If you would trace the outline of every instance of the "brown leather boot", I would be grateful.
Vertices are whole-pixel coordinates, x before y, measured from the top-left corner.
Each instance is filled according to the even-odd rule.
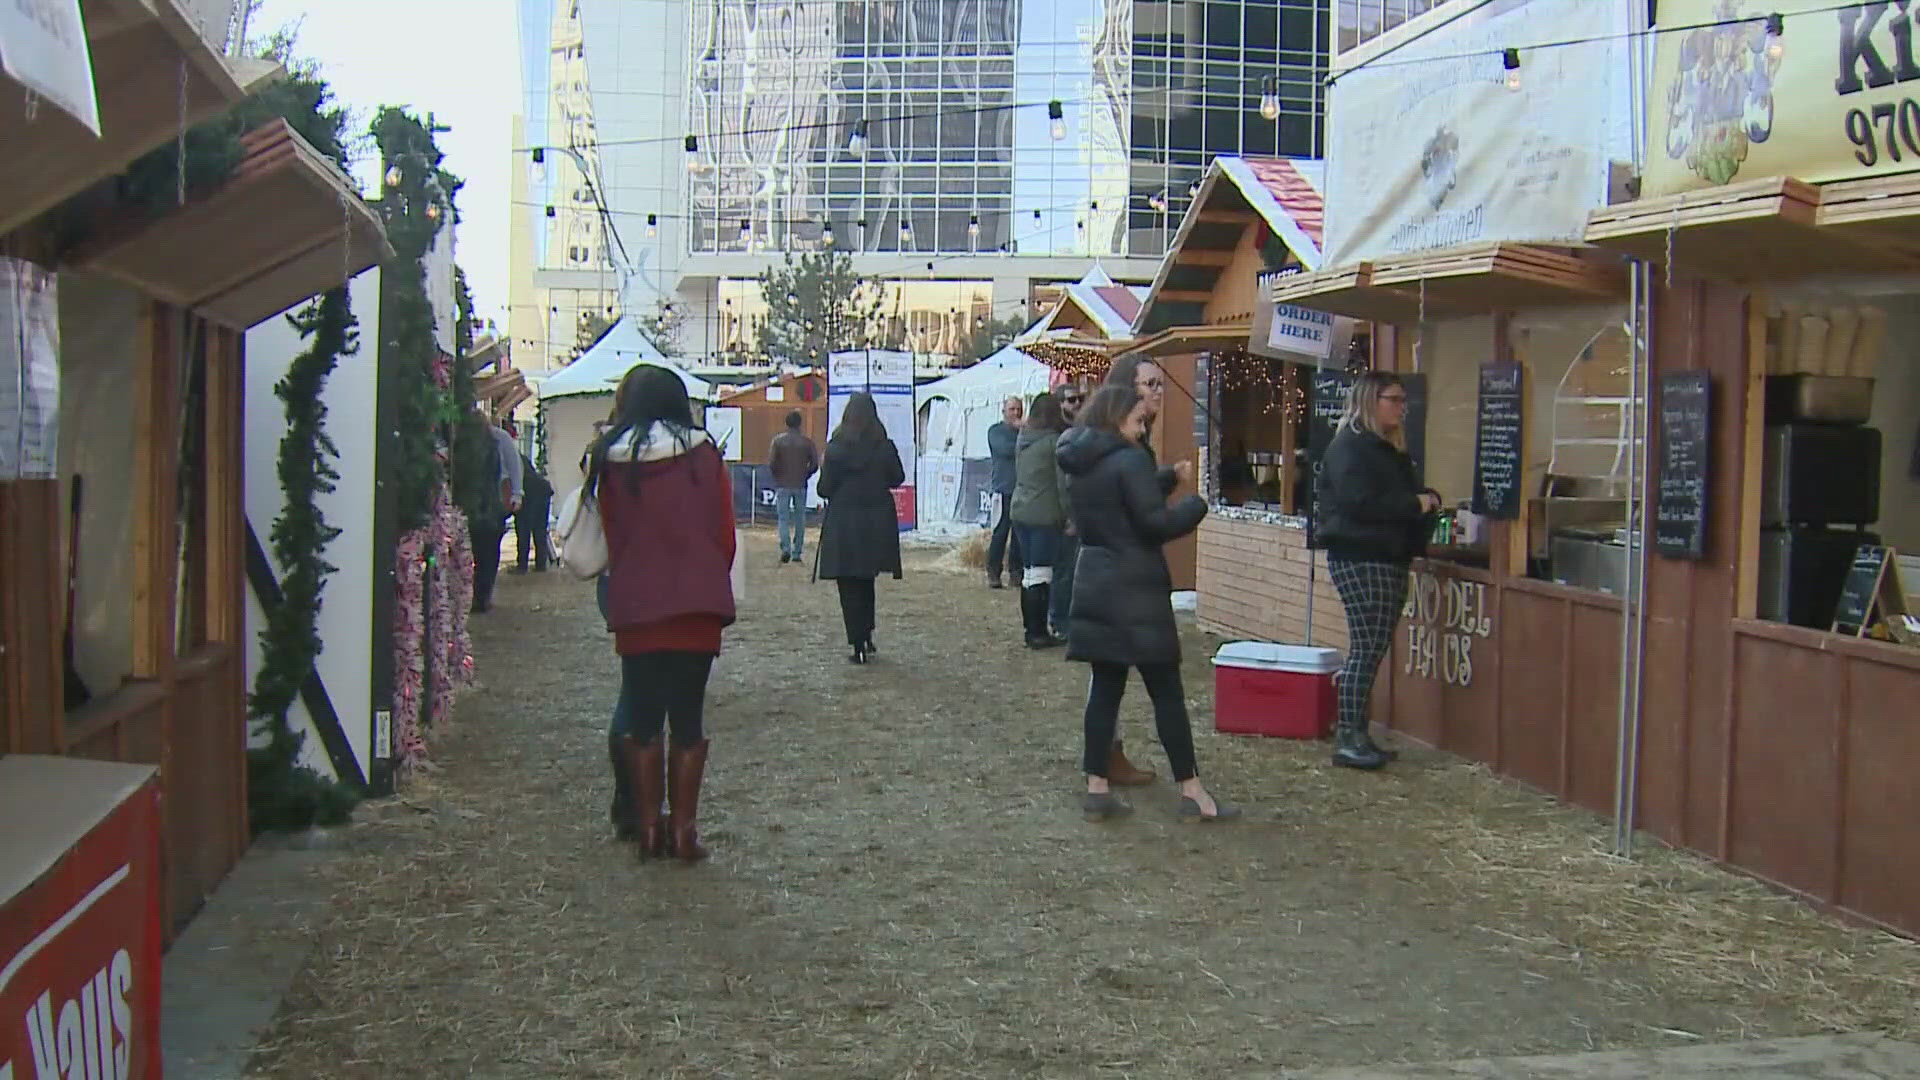
[[[1150,784],[1155,780],[1155,774],[1151,771],[1137,767],[1130,762],[1124,754],[1121,741],[1115,739],[1110,751],[1108,770],[1108,779],[1110,784],[1122,786],[1142,786]]]
[[[670,825],[671,852],[674,857],[686,862],[696,862],[707,858],[709,853],[700,842],[697,829],[698,802],[711,740],[703,739],[689,746],[674,746],[669,750],[668,783],[672,817]]]
[[[669,846],[670,825],[662,813],[662,805],[666,795],[665,735],[660,735],[647,744],[640,744],[629,736],[623,738],[635,806],[634,817],[640,858],[665,857]]]

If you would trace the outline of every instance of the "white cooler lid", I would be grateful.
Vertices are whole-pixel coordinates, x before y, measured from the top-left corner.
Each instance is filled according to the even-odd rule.
[[[1223,644],[1213,658],[1215,666],[1309,674],[1333,674],[1343,665],[1343,657],[1339,650],[1333,648],[1282,644],[1258,641],[1240,641]]]

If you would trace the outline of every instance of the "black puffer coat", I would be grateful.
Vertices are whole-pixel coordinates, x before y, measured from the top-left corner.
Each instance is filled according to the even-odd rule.
[[[1426,541],[1432,530],[1433,516],[1422,512],[1415,469],[1408,455],[1379,436],[1343,425],[1332,441],[1324,457],[1315,491],[1314,546],[1325,548],[1331,556],[1355,560],[1405,563],[1424,553]]]
[[[819,538],[818,578],[874,578],[886,573],[901,578],[898,518],[891,490],[905,483],[904,471],[896,446],[885,436],[857,441],[829,440],[817,483],[818,496],[828,501]]]
[[[1171,602],[1172,580],[1161,546],[1194,531],[1208,510],[1197,494],[1168,506],[1152,457],[1146,450],[1109,432],[1076,427],[1061,437],[1056,455],[1061,469],[1069,475],[1071,512],[1081,545],[1076,565],[1068,638],[1068,658],[1079,661],[1136,664],[1177,662],[1180,657],[1179,637]]]

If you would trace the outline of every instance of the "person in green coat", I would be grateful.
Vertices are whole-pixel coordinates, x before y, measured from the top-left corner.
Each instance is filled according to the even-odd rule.
[[[1033,398],[1026,423],[1020,433],[1015,456],[1015,486],[1011,507],[1013,526],[1025,564],[1021,580],[1021,608],[1026,646],[1035,649],[1056,647],[1064,643],[1052,633],[1048,623],[1054,564],[1065,543],[1068,516],[1064,482],[1056,459],[1057,443],[1066,426],[1059,401],[1049,392]]]

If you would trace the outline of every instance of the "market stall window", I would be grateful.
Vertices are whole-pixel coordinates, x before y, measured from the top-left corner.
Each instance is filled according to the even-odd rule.
[[[1304,514],[1308,469],[1304,431],[1308,405],[1308,366],[1262,357],[1240,350],[1208,358],[1211,425],[1209,456],[1213,464],[1210,493],[1217,504],[1291,514]]]
[[[1486,522],[1475,513],[1473,497],[1478,429],[1478,394],[1482,367],[1496,356],[1495,324],[1491,317],[1477,316],[1433,322],[1403,336],[1396,364],[1406,380],[1410,406],[1407,422],[1408,449],[1425,485],[1440,494],[1444,505],[1428,550],[1428,558],[1485,569],[1489,563],[1489,537]]]
[[[1758,512],[1745,520],[1758,530],[1754,612],[1760,619],[1920,645],[1920,538],[1920,366],[1912,361],[1909,344],[1920,334],[1920,293],[1900,292],[1869,296],[1853,291],[1805,285],[1754,299],[1765,313],[1765,339],[1758,357],[1762,423]]]
[[[1529,313],[1515,318],[1507,331],[1513,360],[1523,368],[1525,381],[1522,423],[1519,521],[1525,525],[1527,576],[1619,596],[1625,593],[1627,578],[1627,530],[1638,509],[1631,458],[1636,451],[1626,308],[1614,305]]]

